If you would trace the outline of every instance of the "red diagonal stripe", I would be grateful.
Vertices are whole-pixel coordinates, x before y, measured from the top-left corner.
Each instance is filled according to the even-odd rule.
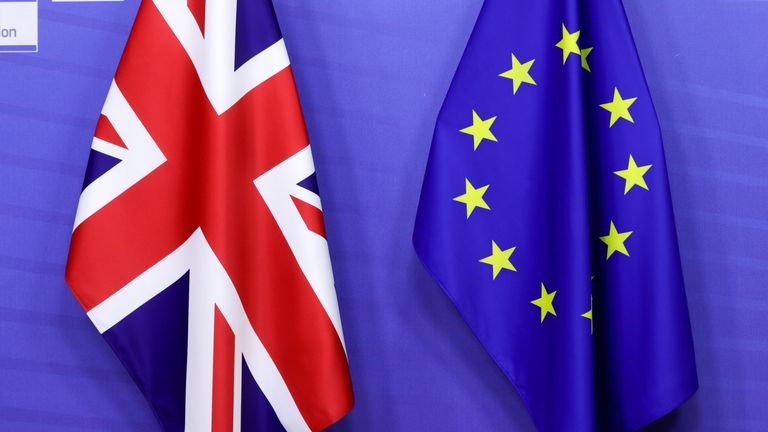
[[[310,204],[295,197],[291,195],[291,197],[305,224],[309,230],[325,238],[326,234],[323,218],[323,212],[315,206]]]
[[[187,4],[192,14],[200,29],[201,33],[205,36],[205,16],[206,0],[187,0]]]
[[[125,148],[127,148],[125,144],[114,128],[110,121],[106,116],[102,114],[99,119],[96,129],[95,133],[95,137],[115,145]]]

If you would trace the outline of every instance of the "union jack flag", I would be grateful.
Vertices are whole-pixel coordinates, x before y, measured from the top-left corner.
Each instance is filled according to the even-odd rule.
[[[322,430],[351,410],[353,395],[311,151],[284,42],[270,0],[143,0],[96,129],[75,222],[66,277],[72,291],[145,394],[162,426],[168,431],[247,431],[282,428],[292,431]]]

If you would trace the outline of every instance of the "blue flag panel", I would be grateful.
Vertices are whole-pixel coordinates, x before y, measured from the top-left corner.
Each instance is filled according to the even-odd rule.
[[[520,0],[486,0],[438,118],[421,195],[414,236],[416,252],[524,400],[539,431],[635,430],[674,409],[696,391],[697,383],[693,347],[659,126],[620,0],[549,0],[532,3]]]

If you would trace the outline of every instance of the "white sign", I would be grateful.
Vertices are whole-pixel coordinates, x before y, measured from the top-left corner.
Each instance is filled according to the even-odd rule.
[[[37,52],[38,48],[38,7],[37,0],[0,0],[0,53],[7,52]]]

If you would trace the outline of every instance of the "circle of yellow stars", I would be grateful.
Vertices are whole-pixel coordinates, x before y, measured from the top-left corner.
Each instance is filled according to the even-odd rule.
[[[561,39],[554,45],[562,51],[562,62],[565,66],[572,54],[578,57],[582,69],[589,73],[593,72],[588,59],[595,47],[580,47],[581,30],[571,32],[563,22],[561,29]],[[533,87],[538,85],[532,74],[536,58],[521,60],[516,53],[511,53],[511,68],[501,72],[497,76],[512,81],[512,95],[517,95],[524,84]],[[458,131],[472,137],[473,150],[477,151],[483,141],[500,142],[491,129],[498,116],[481,116],[475,109],[471,109],[471,124]],[[614,87],[612,99],[598,106],[610,114],[607,128],[613,128],[621,119],[630,124],[635,124],[631,109],[638,97],[623,97],[618,87]],[[480,263],[490,266],[492,279],[496,280],[503,271],[518,272],[511,259],[518,246],[500,247],[495,240],[491,240],[491,254],[479,259]],[[626,168],[611,172],[624,181],[623,194],[627,195],[634,187],[649,191],[645,176],[653,165],[638,165],[633,155],[629,154]],[[454,201],[464,204],[468,220],[477,209],[492,211],[485,198],[491,184],[475,187],[469,179],[465,178],[464,193],[453,198]],[[598,238],[606,247],[606,262],[616,253],[629,257],[630,253],[626,244],[633,231],[620,231],[611,219],[607,234]],[[540,322],[543,323],[548,316],[557,317],[555,306],[555,298],[557,290],[549,291],[543,282],[540,285],[540,295],[529,303],[539,308]],[[589,309],[579,316],[590,320],[590,334],[593,334],[593,301],[590,293]]]

